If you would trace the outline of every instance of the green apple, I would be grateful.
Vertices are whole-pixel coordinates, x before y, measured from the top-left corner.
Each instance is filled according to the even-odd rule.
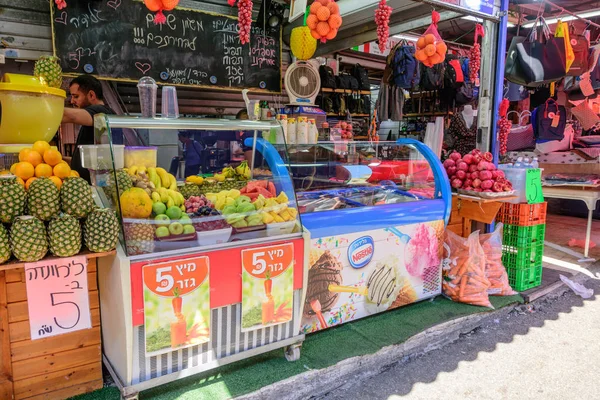
[[[184,231],[184,228],[182,224],[178,222],[174,222],[170,224],[168,229],[171,234],[177,236],[177,235],[181,235]]]
[[[192,224],[192,220],[191,219],[187,214],[183,214],[179,220],[180,223],[184,225],[190,225]]]
[[[158,228],[157,227],[155,234],[156,232],[156,236],[160,238],[164,237],[168,237],[170,235],[169,228],[166,226],[162,226]]]
[[[167,208],[165,204],[161,202],[155,202],[152,207],[153,211],[155,215],[165,214]]]
[[[184,234],[190,234],[195,233],[195,229],[193,225],[184,225]]]
[[[163,214],[158,214],[154,219],[156,223],[156,225],[161,226],[167,226],[169,225],[171,220],[170,219],[167,215]]]
[[[179,207],[173,206],[171,207],[169,207],[166,211],[166,215],[172,220],[176,220],[180,219],[182,215],[182,211]]]

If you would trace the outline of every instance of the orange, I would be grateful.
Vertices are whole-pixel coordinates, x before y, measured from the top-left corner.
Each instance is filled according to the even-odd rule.
[[[417,41],[417,48],[419,49],[423,49],[426,45],[425,39],[422,35]]]
[[[21,161],[25,162],[29,162],[31,164],[35,167],[41,163],[42,163],[42,157],[38,152],[34,151],[29,151],[23,155],[23,159]]]
[[[327,4],[327,6],[329,10],[332,15],[337,14],[339,15],[339,6],[337,3],[333,2]]]
[[[71,170],[70,176],[73,177],[80,177],[80,174],[75,170]]]
[[[33,165],[27,162],[18,162],[15,168],[15,175],[24,180],[27,180],[34,176],[35,172]]]
[[[33,144],[32,149],[32,150],[38,152],[42,157],[46,151],[50,149],[50,144],[49,146],[48,142],[42,141],[37,141]]]
[[[330,29],[329,33],[326,37],[326,39],[330,40],[334,39],[337,35],[338,31],[338,29],[333,28],[331,29]]]
[[[432,55],[436,54],[436,49],[434,45],[432,44],[428,44],[425,48],[424,50],[425,54],[429,57],[434,56]]]
[[[323,6],[317,1],[315,1],[310,7],[310,14],[312,14],[316,15],[318,10],[319,9]]]
[[[436,53],[433,54],[433,55],[429,57],[429,62],[433,65],[439,64],[440,63],[444,61],[444,57],[443,57]]]
[[[438,54],[443,57],[444,57],[447,51],[447,45],[443,42],[441,42],[437,44],[436,49],[437,54]]]
[[[326,6],[332,1],[330,0],[318,0],[318,2],[320,2],[322,6]]]
[[[318,33],[316,29],[315,30],[311,30],[311,34],[314,39],[318,40],[322,38],[322,36]]]
[[[436,40],[435,36],[432,34],[426,34],[424,37],[426,45],[430,44],[434,44]]]
[[[317,32],[320,36],[324,37],[328,35],[330,30],[330,28],[327,22],[319,22],[317,25]]]
[[[323,6],[322,6],[317,10],[316,14],[319,21],[327,21],[329,18],[331,14],[328,8]]]
[[[318,23],[319,22],[318,19],[315,14],[310,14],[307,18],[307,25],[310,29],[315,30]],[[317,3],[312,3],[315,4],[319,4]]]
[[[38,177],[48,177],[52,176],[53,172],[53,171],[52,167],[47,164],[43,163],[39,164],[35,167],[35,176]]]
[[[424,62],[427,58],[427,56],[424,51],[420,49],[415,52],[415,58],[419,61]]]
[[[62,180],[56,176],[52,176],[48,178],[56,185],[58,189],[60,189],[62,185]]]
[[[22,149],[19,153],[19,161],[25,161],[25,157],[32,151],[30,148],[24,148],[26,149]]]
[[[71,168],[65,163],[58,163],[53,169],[54,176],[63,179],[70,176],[71,174]]]
[[[340,15],[336,14],[332,14],[327,22],[332,29],[336,29],[336,30],[340,28],[342,24],[342,19]],[[336,3],[331,3],[334,4]]]
[[[26,190],[28,190],[31,184],[34,180],[39,179],[35,177],[32,177],[30,178],[25,182],[25,186]]]
[[[18,177],[16,178],[17,180],[17,182],[23,186],[25,186],[25,184],[24,180]]]
[[[62,161],[62,155],[57,150],[53,150],[51,149],[47,151],[44,154],[43,158],[45,162],[51,166],[55,166],[56,165]]]

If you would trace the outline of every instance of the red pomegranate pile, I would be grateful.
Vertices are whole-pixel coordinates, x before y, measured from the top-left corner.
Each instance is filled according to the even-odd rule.
[[[353,138],[353,126],[351,122],[339,121],[335,126],[334,124],[334,128],[339,128],[341,131],[341,138],[345,140],[352,140]]]
[[[392,12],[392,8],[387,5],[387,0],[380,0],[378,8],[375,11],[375,21],[377,25],[378,44],[379,48],[382,53],[386,50],[387,46],[387,42],[389,38],[389,25],[390,17]]]
[[[508,192],[513,190],[511,182],[506,179],[503,171],[497,169],[493,162],[493,155],[489,152],[482,153],[480,150],[476,149],[462,156],[457,152],[451,153],[449,157],[443,164],[449,178],[451,185],[454,189],[463,189],[468,191],[481,192]]]

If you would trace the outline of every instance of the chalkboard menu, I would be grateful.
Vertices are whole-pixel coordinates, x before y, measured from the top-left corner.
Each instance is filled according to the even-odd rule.
[[[53,46],[65,74],[74,75],[86,73],[106,79],[136,81],[145,76],[150,76],[160,83],[175,85],[200,86],[222,88],[249,88],[281,93],[281,30],[252,26],[250,44],[241,45],[238,35],[237,18],[185,9],[177,9],[165,13],[167,22],[162,25],[154,25],[154,14],[147,9],[141,1],[127,0],[80,0],[68,2],[66,9],[58,10],[52,1]]]

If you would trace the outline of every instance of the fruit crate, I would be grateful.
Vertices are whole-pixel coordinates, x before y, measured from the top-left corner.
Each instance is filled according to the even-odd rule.
[[[510,246],[504,243],[503,244],[502,262],[506,268],[517,269],[523,269],[530,268],[537,265],[541,265],[544,251],[544,245],[543,241],[532,243],[522,246]]]
[[[510,225],[508,224],[503,226],[503,244],[508,247],[514,248],[527,246],[528,244],[543,243],[545,236],[546,224],[541,224],[529,226]]]
[[[509,225],[526,226],[530,226],[542,224],[546,223],[547,202],[536,204],[527,204],[523,203],[519,204],[515,204],[505,203],[500,210],[497,217],[497,222],[501,222]]]
[[[510,286],[516,291],[521,292],[534,288],[540,285],[542,281],[542,264],[527,268],[521,269],[506,268]]]
[[[12,165],[18,162],[19,162],[18,153],[0,153],[0,170],[4,170],[8,171]]]

